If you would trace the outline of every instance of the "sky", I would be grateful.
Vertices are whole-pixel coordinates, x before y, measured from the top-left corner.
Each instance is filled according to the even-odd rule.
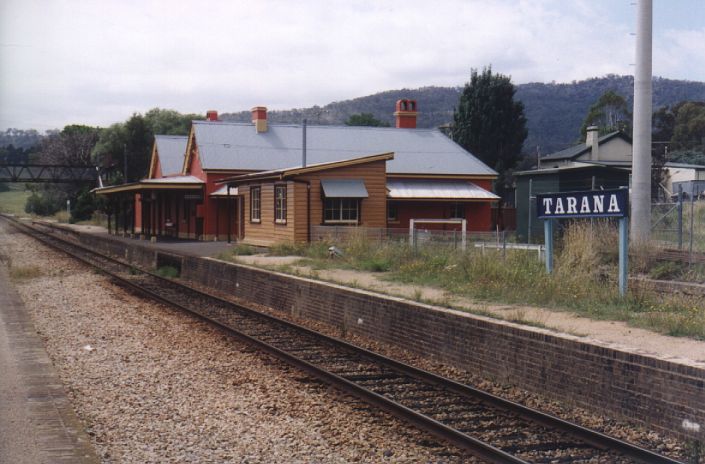
[[[468,80],[471,69],[491,65],[494,71],[511,76],[515,84],[531,82],[567,82],[612,74],[633,74],[636,0],[277,0],[93,0],[0,0],[0,131],[9,128],[48,130],[76,123],[103,127],[126,119],[132,114],[156,107],[174,109],[183,113],[234,112],[260,105],[273,109],[303,108],[363,96],[386,90],[431,86],[461,86]],[[653,74],[667,78],[705,81],[705,0],[654,0]]]

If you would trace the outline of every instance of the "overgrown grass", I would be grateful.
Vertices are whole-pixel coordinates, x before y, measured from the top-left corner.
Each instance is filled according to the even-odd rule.
[[[9,272],[10,278],[17,280],[26,280],[33,279],[39,277],[43,275],[42,269],[37,266],[11,266]]]
[[[386,272],[383,278],[417,286],[431,286],[444,289],[454,294],[489,301],[506,303],[529,304],[571,311],[595,319],[620,320],[667,334],[705,339],[705,305],[697,298],[678,295],[659,295],[636,289],[631,290],[625,298],[619,295],[617,283],[617,232],[611,224],[599,222],[592,224],[582,222],[569,226],[557,248],[554,274],[548,275],[533,251],[507,250],[506,257],[499,251],[470,249],[466,251],[440,246],[424,246],[414,250],[404,243],[389,242],[381,245],[353,235],[347,242],[335,245],[343,251],[342,257],[329,257],[327,243],[315,243],[310,246],[296,245],[283,245],[275,249],[276,254],[294,254],[307,257],[306,263],[315,269],[336,267],[375,272]],[[648,247],[638,247],[630,251],[633,271],[641,272],[653,265],[653,250]]]
[[[179,270],[176,268],[172,266],[160,266],[156,271],[157,274],[163,277],[171,278],[175,278],[179,277]]]
[[[9,184],[10,190],[2,192],[0,192],[0,212],[18,215],[25,215],[25,210],[24,210],[27,198],[30,196],[31,192],[25,189],[24,184]]]

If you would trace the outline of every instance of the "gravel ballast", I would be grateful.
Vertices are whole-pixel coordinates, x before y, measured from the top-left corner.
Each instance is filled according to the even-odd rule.
[[[104,463],[195,462],[471,462],[466,457],[389,416],[373,411],[359,402],[321,384],[301,372],[256,351],[204,323],[166,307],[130,294],[93,270],[46,248],[24,235],[7,233],[7,225],[0,232],[0,248],[14,269],[38,269],[31,278],[19,278],[14,281],[80,418],[93,438],[96,448]]]
[[[46,249],[27,237],[0,233],[0,245],[12,258],[13,266],[37,266],[43,270],[41,277],[19,281],[17,285],[30,310],[80,414],[92,432],[104,462],[163,462],[168,461],[227,462],[473,462],[390,417],[370,411],[367,407],[322,385],[298,371],[258,353],[205,324],[160,305],[132,296],[86,267]],[[540,398],[521,389],[494,384],[478,376],[455,370],[358,337],[348,337],[350,341],[545,411],[684,460],[687,447],[648,431]],[[296,320],[318,330],[340,337],[336,329]]]

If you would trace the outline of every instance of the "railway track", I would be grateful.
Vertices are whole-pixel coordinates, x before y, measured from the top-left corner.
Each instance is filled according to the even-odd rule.
[[[476,456],[493,463],[675,463],[679,462],[650,451],[506,400],[490,394],[402,363],[272,316],[260,313],[157,275],[137,269],[130,265],[33,227],[13,221],[14,226],[42,242],[104,272],[120,284],[163,303],[180,308],[212,323],[241,339],[376,407],[384,410]]]

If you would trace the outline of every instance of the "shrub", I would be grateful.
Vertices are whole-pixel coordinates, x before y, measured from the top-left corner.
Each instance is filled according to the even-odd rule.
[[[162,266],[157,269],[156,273],[160,276],[170,278],[174,278],[179,277],[179,273],[178,269],[172,266]]]

